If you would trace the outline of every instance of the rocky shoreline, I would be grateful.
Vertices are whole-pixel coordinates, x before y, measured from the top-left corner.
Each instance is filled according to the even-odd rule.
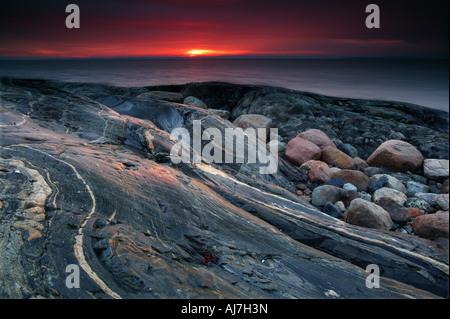
[[[4,78],[1,82],[1,110],[0,205],[2,220],[0,224],[0,277],[3,283],[0,292],[2,298],[429,298],[448,297],[448,250],[449,170],[448,113],[404,103],[337,98],[279,88],[213,83],[190,83],[183,85],[132,88],[114,87],[104,85]],[[205,128],[278,128],[278,138],[271,141],[279,152],[278,172],[268,175],[259,174],[258,164],[171,163],[169,156],[174,141],[169,136],[173,128],[182,127],[192,132],[194,120],[200,120]],[[65,284],[67,264],[81,266],[81,288],[71,290]],[[368,289],[365,283],[369,263],[379,266],[382,276],[380,289]]]

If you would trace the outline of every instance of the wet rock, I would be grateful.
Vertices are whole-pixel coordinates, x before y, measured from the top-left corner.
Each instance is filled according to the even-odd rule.
[[[449,177],[449,160],[443,159],[425,159],[423,163],[423,167],[424,175],[429,179],[435,180],[438,181],[443,181]]]
[[[414,233],[418,236],[431,239],[444,238],[449,238],[449,213],[436,213],[434,214],[422,215],[415,218],[412,225]]]
[[[371,166],[384,167],[391,171],[398,172],[404,172],[409,171],[413,172],[420,168],[423,162],[423,156],[414,146],[406,142],[399,140],[388,140],[380,145],[370,156],[367,160],[367,163]]]
[[[379,206],[375,204],[362,199],[354,199],[351,203],[344,215],[345,220],[350,223],[356,225],[371,228],[389,230],[393,227],[393,223],[389,215],[389,213]]]
[[[341,179],[345,181],[346,183],[350,183],[357,187],[358,191],[367,191],[368,189],[369,181],[369,177],[362,172],[360,171],[350,170],[344,169],[337,172],[332,173],[331,177]]]
[[[416,195],[414,194],[421,193],[427,193],[429,190],[429,186],[423,184],[418,182],[413,181],[409,181],[408,183],[407,181],[407,196],[412,197]]]
[[[285,157],[292,163],[299,166],[306,162],[310,160],[316,160],[320,158],[321,153],[321,149],[316,145],[308,141],[301,138],[295,137],[287,143],[285,154]]]
[[[403,226],[409,221],[410,217],[410,212],[407,208],[402,205],[401,205],[391,198],[387,197],[382,197],[377,199],[375,203],[381,207],[386,211],[388,212],[393,222],[400,225],[401,226]]]
[[[316,129],[310,129],[308,130],[303,132],[297,135],[297,137],[299,137],[309,141],[312,143],[316,144],[318,146],[322,149],[327,146],[333,147],[337,147],[335,145],[327,135],[323,131]]]
[[[349,156],[343,152],[336,148],[331,146],[327,146],[322,149],[322,160],[328,164],[335,166],[342,169],[356,169],[356,165],[353,159]]]
[[[383,197],[389,197],[400,205],[405,205],[403,204],[407,201],[407,197],[405,194],[394,189],[389,188],[385,187],[382,187],[374,192],[372,195],[372,198],[374,202]]]
[[[323,185],[315,188],[311,195],[311,202],[314,206],[319,207],[323,206],[328,202],[334,203],[343,199],[347,197],[347,192],[340,188],[334,186],[328,185]]]

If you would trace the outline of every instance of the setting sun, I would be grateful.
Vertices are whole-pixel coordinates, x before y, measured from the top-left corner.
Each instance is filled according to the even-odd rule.
[[[207,55],[211,55],[218,54],[218,52],[217,51],[209,50],[193,49],[194,50],[187,51],[186,54],[190,56],[196,56]]]

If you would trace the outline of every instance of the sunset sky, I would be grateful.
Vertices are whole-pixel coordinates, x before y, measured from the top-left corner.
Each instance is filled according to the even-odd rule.
[[[449,1],[379,1],[339,0],[333,1],[267,0],[70,0],[18,0],[14,1],[2,1],[0,5],[0,57],[179,57],[212,56],[277,57],[316,57],[395,56],[448,58],[449,21],[448,17]],[[381,29],[367,29],[365,25],[366,14],[365,7],[372,2],[378,4],[381,11]],[[81,29],[69,29],[65,28],[66,6],[71,3],[77,4],[81,12]]]

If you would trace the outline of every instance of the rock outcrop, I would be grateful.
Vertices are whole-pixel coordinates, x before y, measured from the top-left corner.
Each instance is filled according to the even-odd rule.
[[[277,172],[270,174],[260,174],[260,164],[246,163],[171,162],[171,148],[178,142],[170,134],[174,128],[184,129],[192,135],[194,119],[202,122],[202,129],[215,128],[220,132],[235,127],[233,123],[203,108],[138,95],[151,91],[166,91],[199,98],[210,108],[222,108],[231,112],[233,119],[244,113],[262,114],[272,119],[284,139],[293,138],[311,124],[307,120],[332,114],[330,125],[341,128],[339,137],[363,127],[377,126],[379,122],[359,124],[359,119],[375,113],[375,106],[366,102],[301,94],[281,89],[212,84],[140,88],[122,88],[100,85],[33,80],[2,79],[0,88],[1,106],[0,210],[2,221],[0,225],[0,298],[330,298],[330,289],[334,298],[435,298],[448,296],[448,252],[438,243],[409,234],[363,227],[344,222],[328,199],[323,205],[337,217],[324,213],[295,194],[298,185],[303,184],[318,194],[321,187],[310,185],[305,171],[279,157]],[[423,135],[426,142],[438,137],[430,127],[432,120],[438,127],[441,120],[438,113],[430,113],[426,122],[414,117],[421,109],[405,110],[396,120],[405,126],[424,125]],[[367,289],[365,267],[375,262],[382,271],[381,289]],[[80,288],[69,288],[66,284],[68,265],[80,269]],[[391,128],[388,118],[396,113],[388,107],[380,106],[382,129]],[[335,186],[329,186],[338,188],[336,207],[342,207],[341,199],[348,192]],[[347,124],[351,113],[355,126]],[[364,146],[357,150],[361,154],[368,151]],[[354,199],[350,204],[354,206],[362,199]],[[223,146],[217,145],[219,152],[225,153]],[[195,149],[187,145],[191,155]],[[212,141],[201,141],[203,146]]]

